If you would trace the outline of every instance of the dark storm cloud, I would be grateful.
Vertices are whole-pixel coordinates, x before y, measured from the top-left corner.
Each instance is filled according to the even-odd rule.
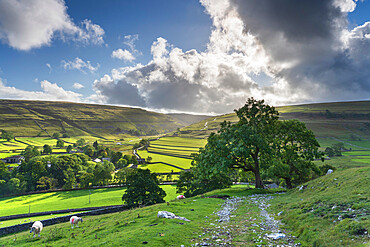
[[[370,60],[368,55],[365,59],[356,51],[361,47],[363,52],[369,54],[369,29],[365,30],[359,35],[353,35],[354,30],[346,33],[347,23],[347,13],[339,6],[346,1],[298,0],[250,0],[246,1],[240,0],[231,0],[236,8],[245,25],[245,31],[254,35],[265,49],[272,60],[272,66],[276,68],[275,73],[277,77],[286,79],[292,88],[297,87],[310,94],[314,93],[311,98],[315,100],[334,100],[364,98],[368,98],[370,90],[369,71],[366,67],[370,67]]]

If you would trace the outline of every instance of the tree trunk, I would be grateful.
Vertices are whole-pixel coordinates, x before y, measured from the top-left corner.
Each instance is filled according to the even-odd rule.
[[[286,184],[288,189],[292,189],[293,188],[291,182],[291,178],[285,178]]]
[[[259,170],[258,170],[254,173],[255,177],[256,183],[255,187],[258,188],[264,188],[264,185],[260,175]]]

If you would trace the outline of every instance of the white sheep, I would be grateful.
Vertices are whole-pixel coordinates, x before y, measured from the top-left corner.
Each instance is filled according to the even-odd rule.
[[[73,216],[70,218],[70,222],[73,230],[74,226],[75,224],[77,228],[78,226],[78,222],[83,222],[82,218],[81,217]]]
[[[34,222],[31,228],[30,233],[34,232],[32,233],[34,233],[33,238],[34,238],[37,233],[40,238],[40,232],[41,232],[43,228],[43,224],[39,221],[35,221],[37,222]]]
[[[177,196],[177,199],[185,199],[185,196],[184,195],[181,195]]]

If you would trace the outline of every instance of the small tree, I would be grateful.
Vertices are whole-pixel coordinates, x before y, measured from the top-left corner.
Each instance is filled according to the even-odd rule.
[[[69,138],[70,137],[67,133],[63,133],[62,136],[62,138]]]
[[[14,135],[10,132],[3,130],[1,130],[2,134],[1,132],[1,137],[2,139],[6,139],[8,141],[12,140],[14,137]]]
[[[37,148],[38,147],[30,145],[28,146],[27,146],[25,150],[21,152],[21,154],[24,158],[25,156],[25,161],[28,162],[32,157],[39,156],[40,154],[40,153]]]
[[[126,180],[127,184],[127,189],[123,195],[122,199],[130,208],[135,207],[142,205],[144,206],[164,202],[164,197],[166,196],[166,192],[161,188],[159,186],[159,182],[157,178],[156,174],[152,173],[146,169],[145,170],[141,169],[136,169],[133,173],[128,175]]]
[[[60,137],[60,133],[56,132],[52,134],[52,138],[57,139]]]
[[[75,146],[80,148],[84,146],[85,144],[85,140],[82,138],[78,140],[77,141],[75,144]]]
[[[120,159],[116,162],[116,168],[123,168],[127,166],[127,160],[122,158]]]
[[[71,146],[73,145],[68,145],[66,149],[67,154],[68,153],[71,152],[73,147]]]
[[[93,143],[93,147],[97,150],[98,150],[99,145],[97,140]]]
[[[43,150],[42,153],[45,154],[51,154],[52,153],[52,149],[50,145],[46,144],[43,146]]]
[[[56,146],[60,148],[63,148],[64,146],[64,142],[61,140],[57,140]]]

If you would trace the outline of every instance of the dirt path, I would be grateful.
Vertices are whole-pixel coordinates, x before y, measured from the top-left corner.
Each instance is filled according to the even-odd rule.
[[[221,209],[205,219],[205,223],[206,227],[203,228],[203,232],[197,237],[193,239],[191,246],[255,246],[259,247],[266,246],[272,246],[290,247],[301,246],[296,238],[281,228],[281,222],[275,219],[272,213],[268,213],[269,202],[275,195],[260,194],[246,197],[237,197],[229,198],[221,205]]]

